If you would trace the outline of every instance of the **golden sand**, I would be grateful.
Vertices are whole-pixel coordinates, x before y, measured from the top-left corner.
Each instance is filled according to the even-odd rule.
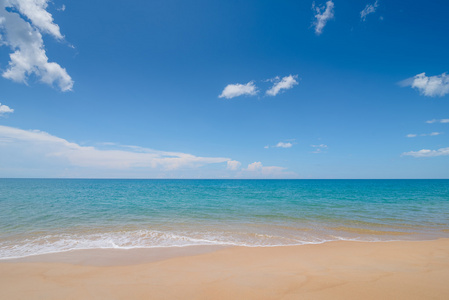
[[[374,242],[331,242],[323,244],[285,247],[257,248],[234,247],[198,254],[191,253],[186,256],[164,257],[141,263],[135,261],[136,252],[121,252],[119,265],[114,264],[114,253],[108,250],[98,250],[111,261],[109,266],[84,265],[55,262],[5,262],[0,264],[0,299],[7,299],[449,299],[449,238],[430,241]],[[89,256],[93,252],[73,252],[73,256]],[[122,253],[127,253],[130,260],[128,265]],[[144,251],[164,251],[160,249]]]

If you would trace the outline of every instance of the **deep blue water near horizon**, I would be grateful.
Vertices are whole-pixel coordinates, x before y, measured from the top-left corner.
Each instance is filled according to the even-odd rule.
[[[449,236],[449,180],[240,180],[104,179],[0,179],[0,259],[79,249],[108,248],[167,247],[194,245],[226,245],[259,246],[296,245],[337,240],[360,240],[364,241],[432,239]]]

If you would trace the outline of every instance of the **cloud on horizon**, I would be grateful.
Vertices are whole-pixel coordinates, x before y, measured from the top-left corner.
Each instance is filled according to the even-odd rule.
[[[165,172],[182,169],[195,169],[206,165],[213,164],[227,163],[235,166],[237,164],[228,158],[220,157],[199,157],[191,154],[176,152],[161,151],[137,146],[122,146],[111,149],[101,149],[90,146],[82,146],[42,131],[36,130],[26,130],[0,125],[0,157],[9,157],[9,160],[14,160],[18,162],[25,162],[21,165],[25,167],[36,164],[36,162],[43,162],[45,168],[46,164],[60,168],[73,167],[78,167],[94,169],[111,170],[153,169]],[[0,163],[5,166],[7,161]],[[5,155],[7,151],[10,155]],[[32,162],[27,164],[26,161]]]
[[[248,164],[247,168],[245,168],[239,173],[239,177],[244,178],[296,178],[297,174],[293,172],[285,172],[286,168],[282,167],[274,166],[265,166],[259,161]]]
[[[325,25],[327,24],[328,20],[329,20],[333,19],[334,15],[334,3],[331,1],[327,1],[325,5],[320,6],[316,6],[314,1],[312,5],[312,10],[313,10],[317,13],[314,17],[316,20],[311,24],[315,26],[315,32],[318,36],[319,35],[321,34]]]
[[[5,78],[17,82],[26,84],[30,75],[34,74],[41,82],[52,86],[56,84],[61,91],[68,91],[72,90],[74,82],[65,69],[55,62],[49,62],[47,57],[43,40],[42,34],[48,34],[61,42],[64,38],[58,25],[54,23],[52,15],[46,10],[48,5],[49,0],[0,0],[0,46],[7,46],[13,51],[10,55],[10,60],[7,69],[1,74]]]
[[[239,169],[241,165],[242,164],[238,161],[234,160],[231,160],[227,161],[227,169],[233,171],[235,171]]]
[[[437,96],[442,97],[449,93],[449,76],[445,72],[440,75],[432,76],[426,76],[424,72],[419,74],[418,74],[411,78],[406,79],[398,83],[403,87],[410,86],[415,89],[419,91],[421,95],[432,97],[436,97]]]
[[[273,166],[264,167],[261,162],[250,163],[247,168],[242,169],[239,161],[224,157],[201,157],[186,153],[163,151],[131,145],[122,145],[110,142],[102,143],[97,143],[98,147],[81,145],[39,130],[26,130],[0,125],[0,176],[7,177],[66,177],[89,178],[292,178],[297,175],[292,172],[285,172],[286,168]]]
[[[449,155],[449,147],[445,147],[447,148],[441,148],[437,150],[435,150],[423,149],[418,151],[414,151],[406,152],[402,153],[403,156],[411,156],[416,158],[425,157],[431,157],[444,156]]]

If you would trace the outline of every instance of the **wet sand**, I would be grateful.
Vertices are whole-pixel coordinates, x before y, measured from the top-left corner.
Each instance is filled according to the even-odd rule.
[[[77,251],[60,254],[53,254],[12,261],[0,262],[0,299],[449,299],[449,238],[429,241],[373,242],[332,242],[316,245],[262,248],[233,247],[229,248],[186,248],[170,249],[102,250]]]

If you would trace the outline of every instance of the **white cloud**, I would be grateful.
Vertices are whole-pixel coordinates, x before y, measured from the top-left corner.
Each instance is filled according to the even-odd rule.
[[[328,20],[332,19],[334,16],[334,3],[331,1],[327,1],[325,6],[323,5],[319,7],[315,6],[315,2],[313,2],[312,7],[312,9],[316,11],[316,15],[314,16],[316,20],[312,23],[315,27],[315,32],[318,36],[319,35],[323,32],[322,31]]]
[[[443,134],[442,132],[430,132],[432,133],[424,134],[420,134],[419,135],[420,136],[435,136]],[[418,135],[419,134],[417,134],[407,134],[406,137],[411,138],[417,137]]]
[[[282,148],[290,148],[294,145],[292,143],[288,142],[287,143],[283,142],[280,142],[276,144],[277,145],[273,147]]]
[[[293,86],[298,84],[297,80],[298,76],[299,75],[290,75],[282,78],[282,80],[281,81],[279,77],[273,78],[275,79],[271,80],[275,82],[273,86],[268,90],[267,89],[266,94],[272,96],[276,96],[281,90],[286,89],[291,89]]]
[[[273,148],[290,148],[297,143],[288,142],[286,141],[295,141],[295,139],[289,139],[285,141],[287,142],[278,142],[276,145],[269,146],[271,145],[267,145],[263,147],[266,149]]]
[[[424,73],[420,73],[413,77],[402,81],[399,84],[402,86],[410,86],[418,90],[423,95],[432,97],[439,96],[441,97],[449,93],[449,76],[445,73],[439,75],[427,77]]]
[[[225,98],[229,99],[240,96],[244,95],[248,95],[252,96],[257,94],[257,89],[253,81],[251,81],[246,84],[230,84],[226,86],[219,97],[220,98]]]
[[[248,165],[248,167],[242,170],[239,175],[240,178],[293,178],[298,176],[293,172],[285,172],[286,168],[282,167],[274,166],[265,166],[260,162],[254,162]]]
[[[263,166],[261,162],[250,163],[247,168],[241,168],[241,163],[226,157],[201,157],[186,153],[162,151],[131,145],[121,145],[109,142],[103,143],[96,143],[97,147],[81,145],[39,130],[26,130],[0,125],[0,173],[0,177],[69,177],[88,178],[92,177],[103,178],[220,178],[297,178],[296,173],[286,171],[286,168],[274,166]]]
[[[64,68],[54,62],[49,62],[46,53],[41,32],[48,34],[61,41],[64,37],[60,32],[59,26],[53,22],[53,18],[51,14],[46,11],[49,0],[0,0],[0,28],[1,38],[0,45],[6,45],[14,52],[10,54],[10,61],[7,69],[3,72],[2,77],[18,82],[27,83],[28,77],[33,74],[37,76],[41,82],[51,85],[57,85],[61,91],[68,91],[72,89],[73,85],[73,81]]]
[[[6,113],[13,113],[14,111],[14,109],[12,109],[8,106],[6,105],[2,105],[0,102],[0,116],[1,116]]]
[[[314,153],[323,153],[323,150],[327,148],[328,146],[324,144],[321,144],[317,145],[311,145],[311,147],[315,148],[315,150],[311,152]]]
[[[12,8],[16,8],[22,15],[27,17],[31,22],[35,26],[42,32],[47,33],[53,36],[58,39],[62,39],[63,37],[61,33],[58,25],[53,22],[54,21],[52,15],[46,11],[48,4],[49,0],[6,0],[6,6]]]
[[[437,150],[421,149],[423,150],[416,151],[412,151],[403,153],[401,154],[407,156],[420,157],[431,157],[444,156],[449,155],[449,147],[445,147],[447,148],[441,148]]]
[[[190,154],[175,152],[160,151],[136,146],[127,146],[115,147],[112,149],[100,149],[90,146],[83,146],[38,130],[24,130],[16,128],[4,126],[0,126],[0,166],[9,162],[5,161],[1,162],[1,157],[9,157],[9,160],[21,163],[27,161],[31,162],[23,167],[26,168],[30,164],[40,163],[43,170],[50,166],[57,165],[57,168],[62,169],[72,167],[80,167],[92,170],[151,170],[161,172],[185,169],[195,169],[210,164],[216,164],[228,162],[231,159],[220,157],[200,157]],[[230,164],[236,166],[235,161]]]
[[[376,0],[374,4],[367,4],[365,8],[360,13],[362,21],[365,21],[367,15],[375,12],[377,7],[378,7],[378,1]]]
[[[261,162],[256,162],[249,164],[246,170],[249,171],[253,172],[254,171],[258,171],[263,169],[263,166]]]
[[[234,160],[231,160],[227,161],[227,169],[230,170],[234,171],[239,169],[241,165],[242,164],[238,161]]]
[[[426,123],[430,124],[435,123],[449,123],[449,119],[434,119],[426,121]]]

